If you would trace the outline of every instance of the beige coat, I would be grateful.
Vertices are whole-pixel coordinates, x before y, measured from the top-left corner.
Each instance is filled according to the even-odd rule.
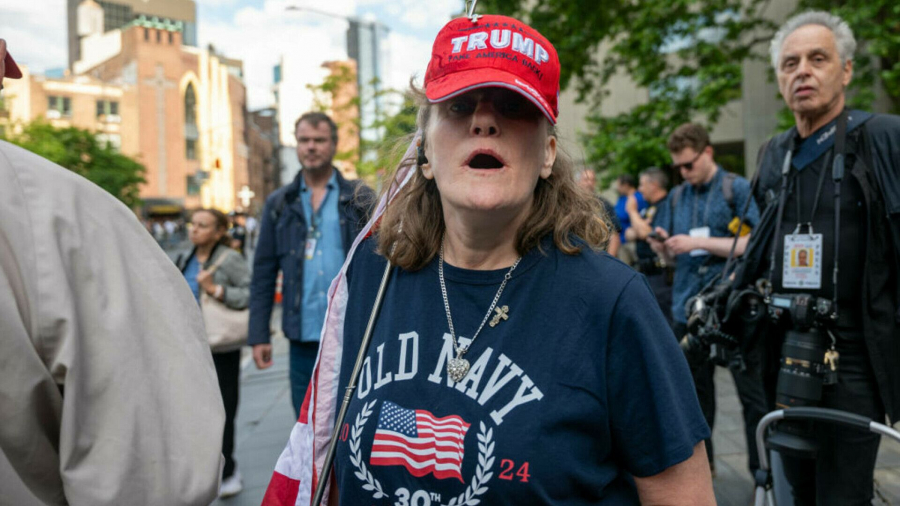
[[[83,505],[208,505],[216,496],[220,465],[224,410],[199,310],[182,276],[128,208],[90,182],[30,152],[0,141],[0,505],[60,504]]]

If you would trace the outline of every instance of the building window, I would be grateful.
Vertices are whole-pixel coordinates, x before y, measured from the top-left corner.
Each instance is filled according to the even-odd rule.
[[[186,190],[187,195],[199,195],[200,193],[201,185],[198,177],[194,175],[188,175],[186,183]]]
[[[48,118],[71,117],[71,101],[70,97],[48,96]]]
[[[197,140],[199,136],[197,125],[197,104],[195,91],[192,83],[189,83],[185,91],[184,101],[185,141],[185,155],[188,160],[197,160]]]
[[[184,101],[185,101],[185,123],[187,124],[196,126],[196,97],[193,84],[189,83],[186,89]]]
[[[169,33],[168,31],[168,42],[170,45],[173,44],[174,39],[173,34],[174,33],[170,31]]]
[[[117,1],[110,1],[98,0],[97,3],[102,7],[104,15],[104,32],[111,31],[122,27],[131,22],[135,17],[132,7],[128,5],[122,5],[123,2]],[[146,30],[145,32],[145,40],[147,40]]]
[[[196,145],[196,140],[192,139],[186,139],[186,150],[185,155],[188,160],[197,160]]]
[[[103,100],[96,100],[96,114],[97,118],[111,115],[118,116],[118,105],[119,105],[117,101]]]
[[[149,31],[148,27],[143,29],[144,33],[144,39],[145,41],[149,41]]]

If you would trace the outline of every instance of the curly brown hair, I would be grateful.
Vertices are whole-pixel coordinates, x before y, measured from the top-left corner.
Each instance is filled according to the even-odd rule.
[[[574,163],[563,151],[559,150],[549,178],[537,180],[532,208],[516,235],[516,249],[521,256],[535,247],[539,247],[542,237],[552,233],[555,245],[561,251],[570,255],[580,254],[583,245],[598,250],[605,248],[610,234],[610,228],[599,200],[576,184]],[[386,209],[379,226],[378,241],[378,252],[386,257],[392,264],[410,271],[418,270],[425,266],[438,254],[445,228],[441,198],[435,181],[424,176],[414,154],[401,160],[397,169],[389,178],[390,183],[383,186],[382,195],[399,182],[398,176],[402,168],[416,166],[412,178]],[[434,105],[428,102],[423,90],[411,85],[411,91],[418,104],[417,126],[419,131],[425,131],[428,127]],[[402,153],[415,137],[414,133],[398,141],[395,146],[395,153]],[[556,137],[555,128],[549,124],[548,135]]]

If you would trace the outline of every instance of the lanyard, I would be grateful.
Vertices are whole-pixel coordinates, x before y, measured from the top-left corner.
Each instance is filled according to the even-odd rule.
[[[317,211],[313,212],[312,216],[310,218],[309,229],[309,233],[317,237],[316,234],[320,227],[322,222],[321,208]]]
[[[312,199],[313,197],[311,188],[304,187],[303,191],[309,193],[309,212],[307,218],[307,224],[309,227],[309,232],[314,238],[318,238],[317,233],[321,227],[323,219],[322,215],[324,207],[326,206],[331,190],[330,186],[326,186],[325,194],[317,210],[313,210]],[[304,211],[306,211],[305,204],[304,205]]]
[[[826,173],[831,161],[831,153],[827,153],[819,177],[816,191],[813,200],[812,209],[809,218],[805,223],[808,227],[809,233],[813,233],[812,224],[818,208]],[[804,221],[802,220],[801,203],[801,184],[799,172],[795,172],[794,180],[796,193],[796,209],[797,225],[794,233],[798,233]]]
[[[718,181],[714,181],[707,192],[707,196],[703,218],[700,226],[708,226],[708,216],[712,199],[712,195],[717,186]],[[692,229],[697,228],[697,203],[700,193],[695,191],[695,194],[692,205]],[[718,170],[716,176],[720,181]]]

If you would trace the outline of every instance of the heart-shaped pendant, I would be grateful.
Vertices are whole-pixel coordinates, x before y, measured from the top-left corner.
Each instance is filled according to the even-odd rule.
[[[449,377],[455,382],[459,382],[463,380],[469,371],[470,365],[468,360],[459,357],[457,358],[453,358],[448,361],[447,370]]]

